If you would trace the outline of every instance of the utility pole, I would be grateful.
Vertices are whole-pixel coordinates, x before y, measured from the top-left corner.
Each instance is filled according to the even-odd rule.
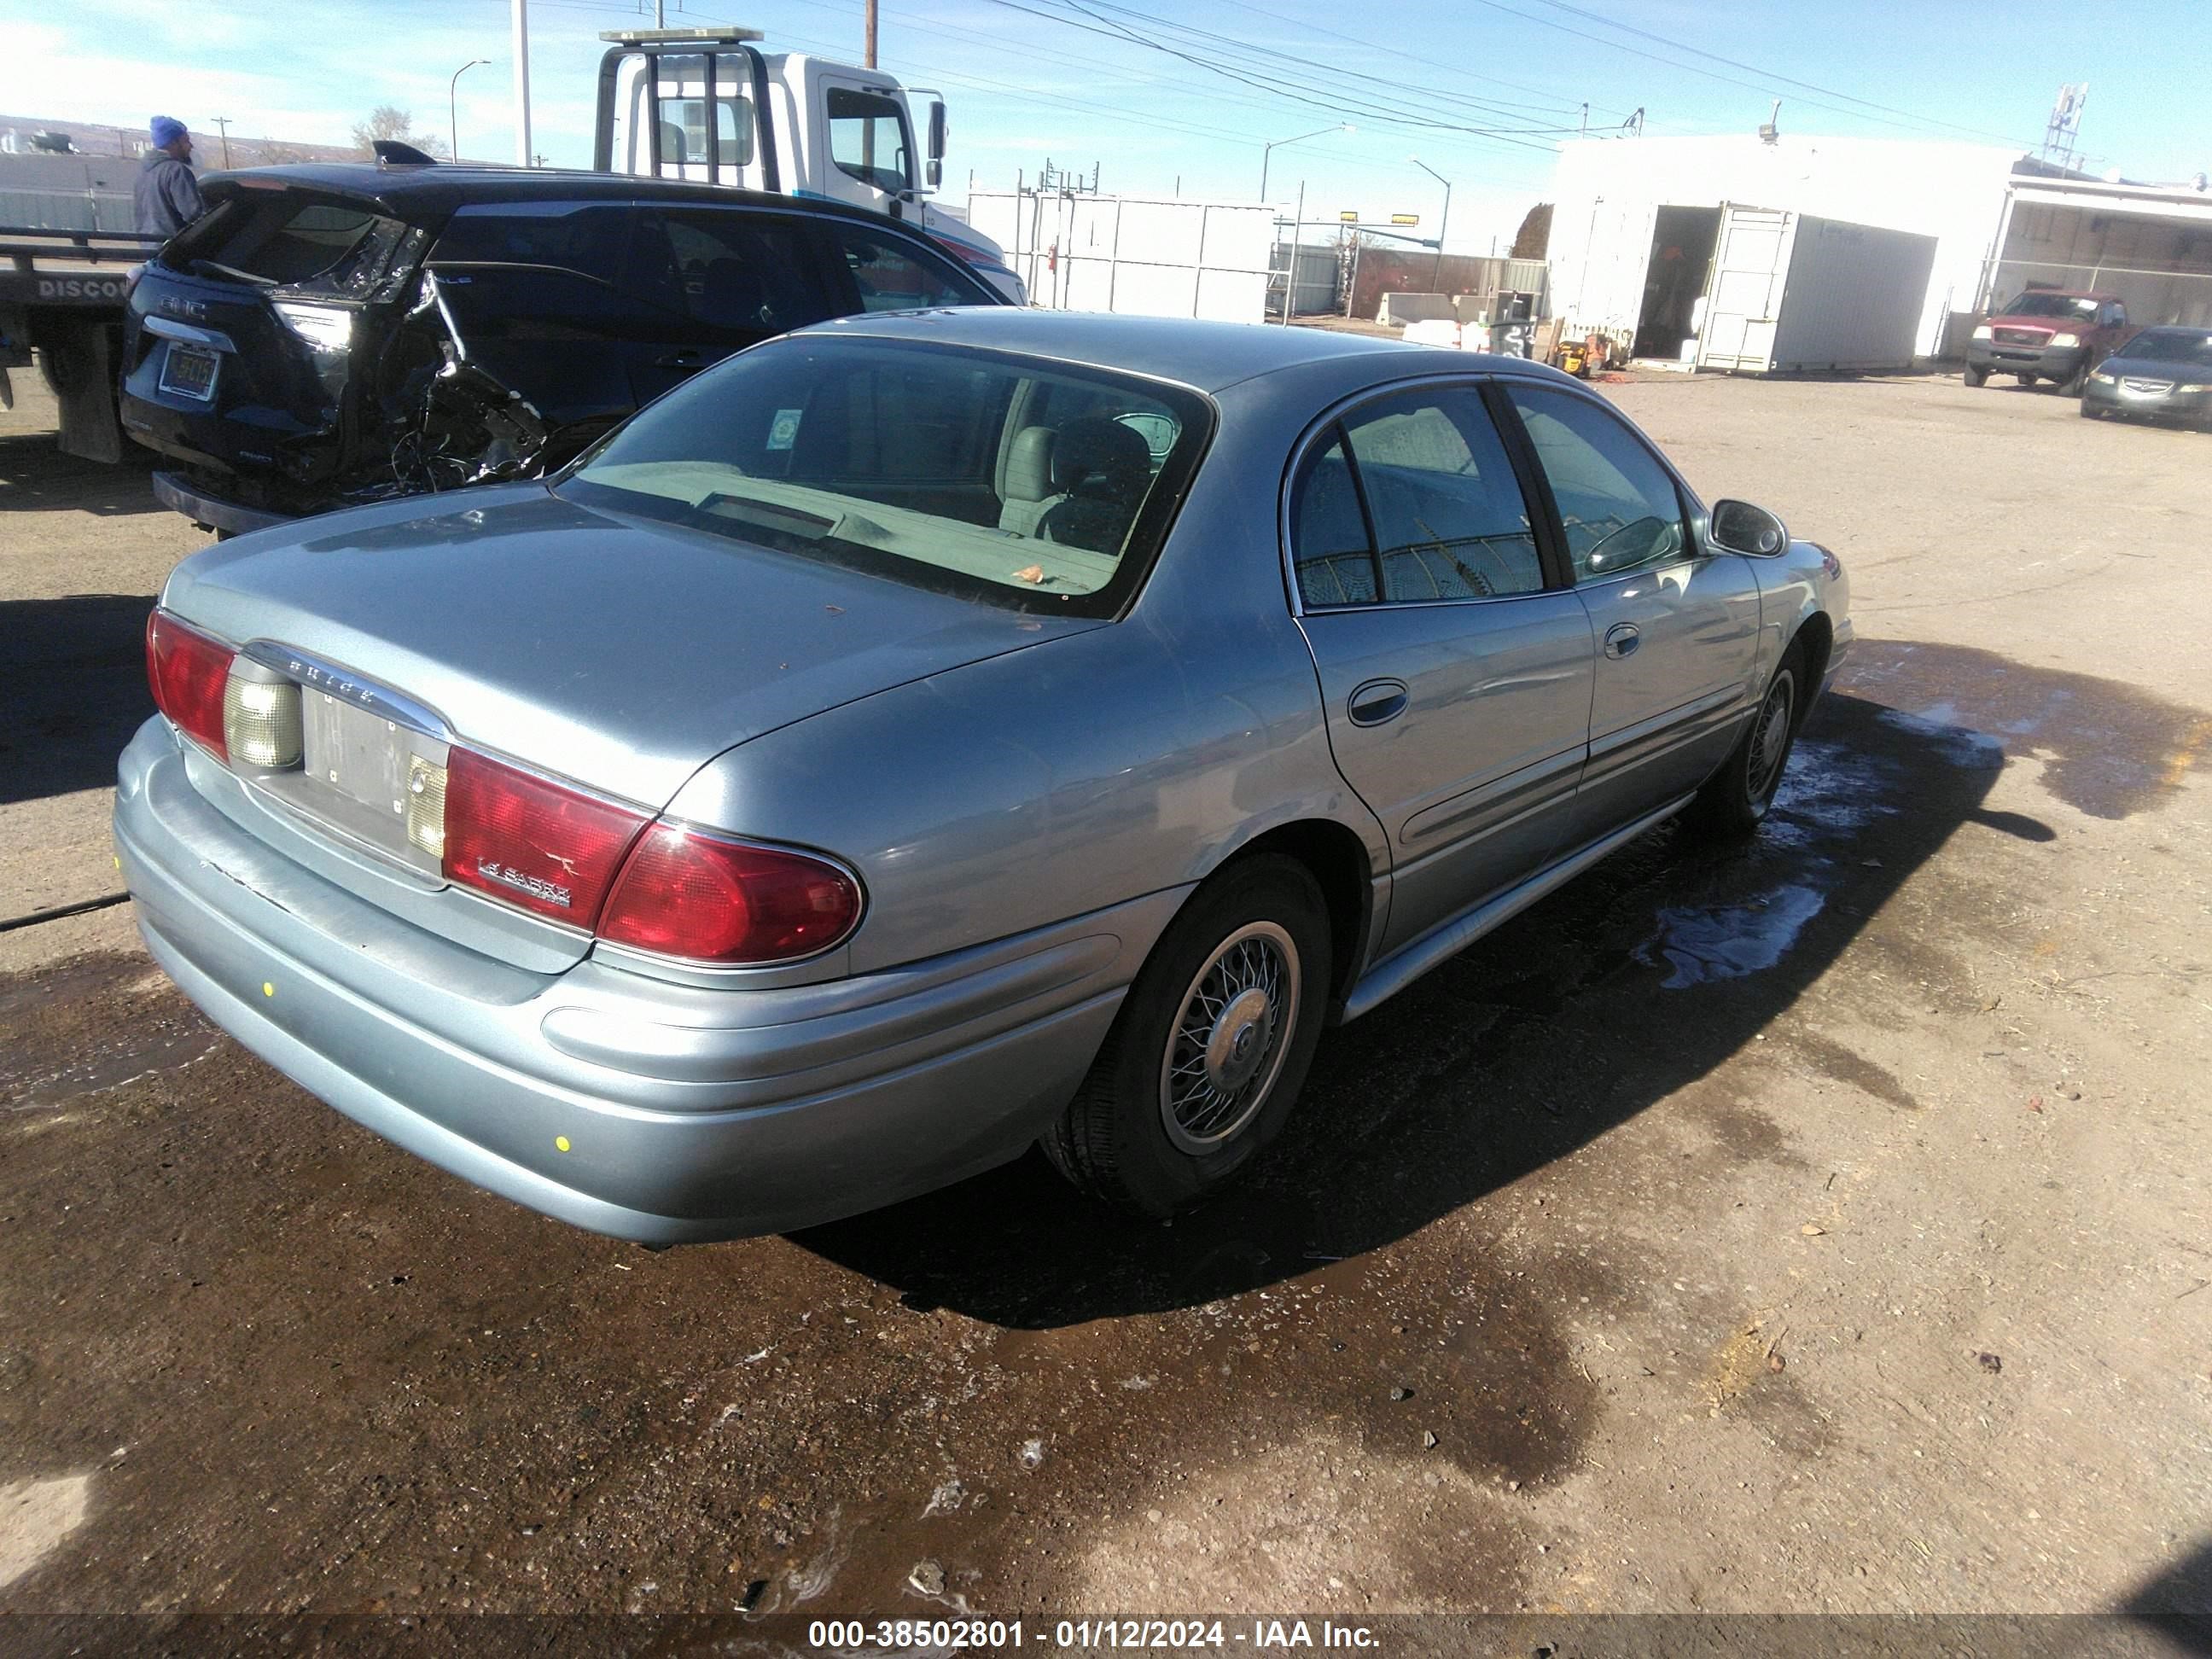
[[[514,58],[514,94],[515,107],[515,159],[518,165],[526,167],[532,166],[529,81],[527,0],[512,0],[512,48]]]
[[[227,170],[231,166],[228,141],[228,118],[217,116],[210,118],[219,129],[222,151],[222,167]]]
[[[877,66],[878,54],[878,0],[866,0],[864,31],[864,67],[873,68]]]
[[[1448,231],[1449,201],[1452,187],[1452,182],[1414,156],[1408,155],[1409,161],[1443,185],[1444,193],[1437,241],[1437,255],[1431,283],[1440,280],[1442,258],[1443,255],[1444,240]]]

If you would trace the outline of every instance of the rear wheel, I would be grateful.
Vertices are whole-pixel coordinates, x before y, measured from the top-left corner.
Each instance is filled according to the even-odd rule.
[[[1773,676],[1750,726],[1723,765],[1701,788],[1690,811],[1709,831],[1739,837],[1752,833],[1770,811],[1790,755],[1808,694],[1806,655],[1801,645],[1793,644]]]
[[[1138,1212],[1164,1216],[1222,1186],[1279,1131],[1302,1086],[1319,1039],[1327,1000],[1331,942],[1326,903],[1312,874],[1293,859],[1261,854],[1237,862],[1203,885],[1166,932],[1139,972],[1092,1067],[1042,1147],[1063,1176],[1093,1194]]]
[[[1964,372],[1964,385],[1970,389],[1978,389],[1985,385],[1990,371],[1985,368],[1969,365]]]

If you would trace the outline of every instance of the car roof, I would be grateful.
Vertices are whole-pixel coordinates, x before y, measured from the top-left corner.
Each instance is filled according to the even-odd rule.
[[[2122,296],[2116,291],[2038,288],[2025,289],[2014,296],[2013,303],[2032,296],[2044,296],[2067,299],[2084,299],[2101,302],[2119,301]]]
[[[1506,372],[1567,381],[1570,377],[1526,360],[1409,344],[1398,339],[1311,327],[1006,307],[979,307],[862,314],[837,319],[799,331],[799,334],[877,337],[955,344],[1049,358],[1065,362],[1140,374],[1213,393],[1241,380],[1311,363],[1334,361],[1371,369],[1373,380],[1433,373]]]
[[[396,217],[411,220],[441,217],[464,205],[530,201],[658,201],[726,205],[772,206],[782,210],[827,214],[881,225],[887,216],[825,199],[803,198],[697,182],[580,170],[531,168],[451,163],[390,166],[372,161],[289,165],[206,174],[202,182],[204,191],[217,198],[281,187],[360,199]]]

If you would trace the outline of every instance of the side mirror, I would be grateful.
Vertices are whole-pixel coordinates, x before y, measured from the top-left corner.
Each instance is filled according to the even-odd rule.
[[[932,158],[926,163],[926,179],[927,187],[932,192],[939,190],[942,185],[943,163],[940,159]]]
[[[947,135],[945,104],[940,100],[932,100],[928,112],[926,153],[929,161],[940,164],[945,153]]]
[[[1749,502],[1732,499],[1717,501],[1711,511],[1709,532],[1711,540],[1723,550],[1756,556],[1771,556],[1786,550],[1790,538],[1783,522],[1774,514]]]

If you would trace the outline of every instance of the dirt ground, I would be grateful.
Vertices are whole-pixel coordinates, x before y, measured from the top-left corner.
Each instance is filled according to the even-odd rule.
[[[1247,1189],[1171,1226],[1137,1225],[1073,1201],[1035,1159],[930,1198],[806,1234],[654,1254],[581,1234],[471,1189],[360,1132],[210,1030],[136,947],[126,905],[0,933],[0,1609],[40,1611],[1109,1612],[2212,1610],[2212,677],[2203,598],[2212,564],[2212,436],[2085,423],[2057,397],[1931,379],[1775,385],[1668,375],[1608,388],[1711,495],[1747,496],[1838,551],[1852,575],[1860,649],[1808,730],[1775,823],[1750,853],[1719,853],[1662,830],[1324,1045],[1300,1117]],[[167,568],[200,539],[147,494],[145,471],[65,462],[28,398],[0,434],[0,921],[113,891],[104,824],[113,755],[146,708],[137,630]]]

